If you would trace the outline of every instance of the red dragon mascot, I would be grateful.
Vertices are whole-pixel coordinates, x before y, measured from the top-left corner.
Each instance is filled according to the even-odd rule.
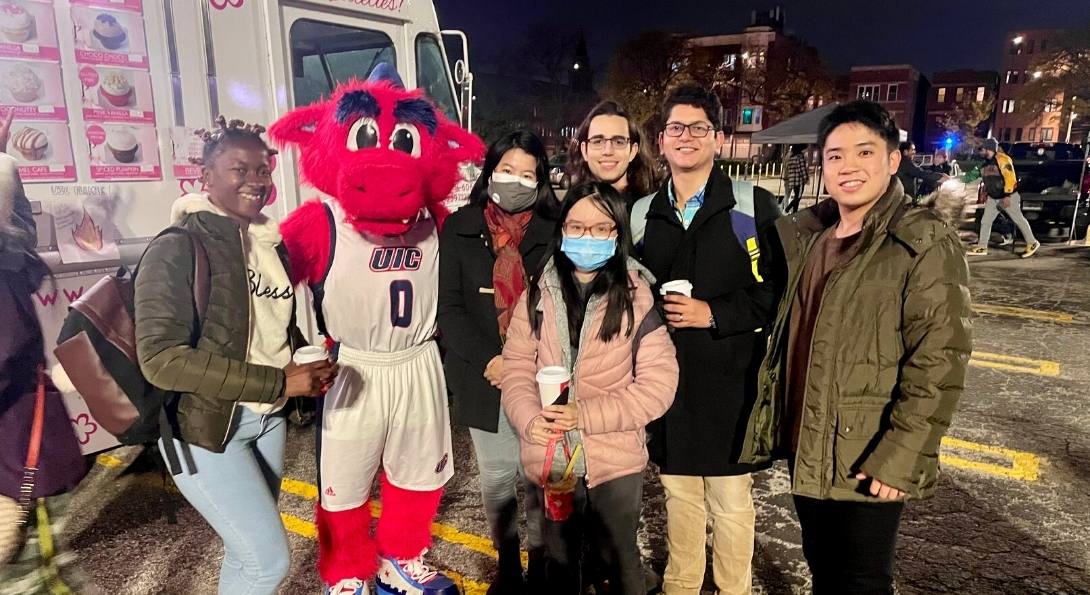
[[[431,528],[444,486],[453,473],[447,395],[437,343],[438,230],[448,213],[443,202],[460,178],[459,163],[479,160],[485,148],[478,138],[449,121],[420,91],[404,89],[393,68],[381,64],[366,82],[354,81],[339,86],[328,100],[291,111],[269,128],[270,137],[280,145],[298,148],[304,180],[333,199],[308,201],[286,218],[281,227],[294,274],[312,289],[320,330],[332,341],[341,371],[324,399],[319,432],[320,499],[316,511],[319,545],[318,570],[331,595],[366,595],[371,577],[379,594],[448,595],[459,591],[449,578],[425,565],[422,557],[431,543]],[[372,537],[370,493],[376,475],[380,475],[382,512]]]

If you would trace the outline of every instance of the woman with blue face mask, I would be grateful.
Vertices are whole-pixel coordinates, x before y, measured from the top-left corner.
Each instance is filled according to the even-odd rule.
[[[488,150],[482,172],[470,194],[471,203],[448,217],[441,233],[438,321],[446,354],[444,362],[447,383],[453,395],[452,423],[469,427],[479,469],[482,498],[498,560],[498,572],[488,591],[489,595],[525,594],[519,542],[516,488],[519,479],[518,438],[500,407],[499,385],[504,363],[501,351],[513,310],[526,285],[527,273],[537,267],[550,240],[559,206],[548,180],[548,158],[542,141],[530,131],[516,131],[499,138]],[[541,515],[527,509],[527,533],[531,579],[538,573],[541,545],[539,525],[532,520]]]
[[[580,591],[580,568],[584,539],[597,552],[613,593],[633,595],[646,593],[636,537],[642,496],[643,472],[647,462],[645,426],[668,410],[677,387],[678,371],[673,344],[653,303],[651,274],[630,258],[631,238],[625,202],[611,184],[593,183],[570,190],[544,262],[530,278],[526,294],[515,309],[503,353],[502,406],[519,437],[522,466],[537,485],[527,496],[544,499],[542,527],[545,563],[544,592],[574,595]],[[570,375],[565,401],[544,405],[537,381],[539,370],[560,366]],[[566,496],[558,496],[554,483],[571,476]],[[558,500],[571,505],[556,507]]]

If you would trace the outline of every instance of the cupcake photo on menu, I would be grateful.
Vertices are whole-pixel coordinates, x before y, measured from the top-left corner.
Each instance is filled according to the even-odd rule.
[[[93,23],[91,31],[91,35],[95,42],[105,50],[117,51],[127,47],[128,35],[125,29],[115,16],[109,13],[102,12],[97,14]]]
[[[130,129],[122,127],[117,127],[109,130],[106,135],[105,145],[106,153],[115,162],[119,164],[130,164],[137,161],[140,145],[136,137]],[[111,159],[106,159],[108,164]]]
[[[47,135],[42,131],[36,128],[30,126],[26,126],[20,129],[17,129],[11,138],[10,143],[15,150],[20,155],[27,161],[41,161],[45,159],[50,145]]]
[[[117,70],[102,70],[101,79],[98,86],[98,104],[104,108],[124,108],[133,104],[134,94],[133,84],[124,72]]]
[[[24,43],[35,37],[36,31],[34,18],[19,2],[1,2],[0,7],[0,32],[5,40],[14,43]]]
[[[43,87],[43,81],[35,70],[23,64],[15,63],[5,70],[0,81],[15,102],[24,103],[32,103],[41,98]]]

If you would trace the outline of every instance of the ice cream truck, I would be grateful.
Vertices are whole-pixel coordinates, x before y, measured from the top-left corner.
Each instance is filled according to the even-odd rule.
[[[149,240],[168,224],[172,202],[181,195],[201,189],[199,168],[189,160],[200,155],[201,143],[194,130],[210,127],[218,115],[269,125],[289,110],[327,96],[340,81],[366,77],[379,62],[395,66],[406,86],[422,88],[448,116],[470,127],[472,89],[464,34],[440,29],[432,1],[421,0],[0,0],[0,108],[16,111],[8,151],[15,158],[37,221],[39,250],[56,275],[35,296],[47,343],[55,340],[69,304],[104,275],[136,263]],[[300,184],[294,153],[289,151],[277,156],[274,166],[275,195],[265,212],[279,219],[318,192]],[[116,444],[89,414],[77,393],[64,395],[85,452],[95,452]],[[445,47],[444,36],[460,54],[452,70]],[[452,200],[469,189],[471,168]],[[302,304],[299,315],[313,328],[308,305]]]

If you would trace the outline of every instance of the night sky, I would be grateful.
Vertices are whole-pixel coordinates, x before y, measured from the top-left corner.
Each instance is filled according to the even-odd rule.
[[[707,34],[740,32],[750,21],[750,12],[780,6],[787,12],[786,29],[818,49],[821,56],[834,71],[845,73],[853,65],[911,63],[929,77],[936,71],[960,68],[1000,69],[1003,40],[1009,30],[1079,26],[1090,24],[1090,0],[923,0],[890,2],[886,0],[788,0],[776,1],[714,0],[537,0],[435,0],[441,27],[461,29],[470,37],[470,52],[474,70],[479,70],[499,54],[518,47],[521,34],[532,24],[542,22],[561,31],[585,30],[593,65],[603,72],[615,45],[642,30],[659,29]]]

